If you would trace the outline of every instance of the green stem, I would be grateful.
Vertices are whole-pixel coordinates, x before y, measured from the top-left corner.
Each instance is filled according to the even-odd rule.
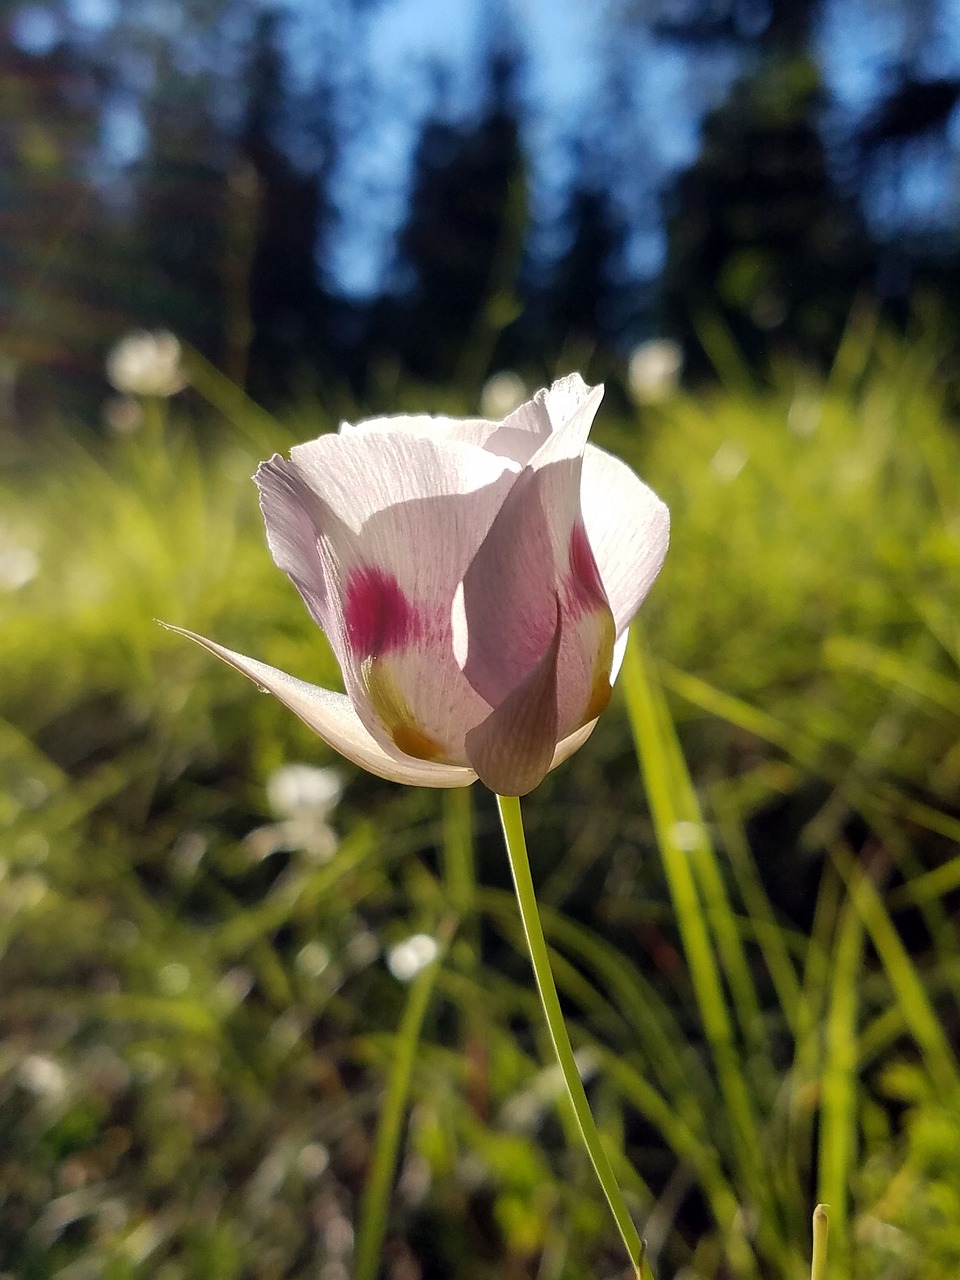
[[[375,1138],[372,1166],[361,1203],[355,1257],[354,1280],[375,1280],[381,1269],[383,1240],[386,1233],[390,1195],[407,1106],[414,1063],[424,1020],[445,946],[452,931],[452,922],[445,922],[438,931],[440,947],[437,958],[414,979],[396,1037],[387,1089]]]
[[[473,916],[475,892],[472,793],[471,787],[449,789],[443,793],[443,857],[444,879],[449,905],[463,921]]]
[[[827,1210],[828,1206],[818,1203],[813,1214],[813,1244],[811,1274],[811,1280],[826,1280],[827,1274],[827,1247],[829,1222]]]
[[[535,890],[530,869],[519,801],[517,797],[498,796],[497,800],[521,918],[545,1018],[570,1101],[586,1148],[617,1225],[638,1280],[652,1280],[642,1241],[630,1215],[593,1118],[571,1047],[550,965],[548,950],[539,915]]]

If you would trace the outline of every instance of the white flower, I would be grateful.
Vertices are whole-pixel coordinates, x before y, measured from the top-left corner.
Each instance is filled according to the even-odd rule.
[[[437,787],[467,786],[477,779],[501,795],[523,795],[584,743],[610,699],[630,623],[661,567],[667,547],[670,517],[665,506],[625,464],[586,441],[603,393],[574,374],[544,389],[502,421],[399,416],[350,424],[261,464],[256,475],[270,550],[329,639],[344,679],[345,695],[313,685],[191,633],[184,633],[272,693],[345,757],[385,779]]]
[[[428,935],[420,933],[413,935],[390,949],[387,955],[387,966],[391,973],[398,981],[409,982],[415,977],[436,958],[438,947],[436,940]]]
[[[187,385],[181,365],[181,344],[172,333],[165,331],[136,331],[126,335],[109,352],[106,362],[107,377],[116,390],[127,395],[165,397],[173,396]]]
[[[500,371],[490,376],[482,387],[480,405],[482,414],[486,417],[493,419],[505,418],[524,403],[527,396],[527,390],[523,379],[513,371]]]
[[[659,403],[667,399],[676,391],[683,364],[683,352],[679,344],[671,339],[652,339],[641,344],[633,351],[628,364],[628,386],[634,401],[641,405]]]
[[[271,775],[267,783],[268,802],[276,818],[291,818],[309,816],[318,819],[325,818],[339,801],[343,788],[343,778],[335,769],[296,763],[282,766]]]

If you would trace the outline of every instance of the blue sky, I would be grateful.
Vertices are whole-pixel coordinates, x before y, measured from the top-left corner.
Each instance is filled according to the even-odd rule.
[[[323,60],[322,74],[333,77],[342,118],[343,151],[334,181],[343,224],[331,267],[338,286],[359,298],[376,292],[384,282],[409,189],[409,163],[424,117],[437,107],[434,89],[438,68],[445,78],[443,109],[451,119],[466,118],[476,108],[483,51],[498,20],[512,27],[528,55],[522,86],[524,143],[528,158],[535,247],[553,248],[574,171],[572,145],[576,140],[609,149],[602,159],[615,190],[634,220],[629,263],[637,275],[652,276],[661,266],[664,244],[657,199],[665,184],[696,157],[704,112],[723,101],[739,68],[731,53],[713,48],[683,49],[656,38],[637,21],[626,40],[609,14],[613,0],[442,0],[380,0],[356,7],[350,0],[281,0],[288,17],[287,53],[292,87],[307,95]],[[898,63],[923,76],[960,76],[960,0],[824,0],[814,48],[830,99],[826,136],[841,135],[880,103]],[[934,229],[960,219],[960,120],[954,120],[948,134],[894,158],[867,188],[864,202],[875,232],[894,235],[899,225]],[[137,93],[116,92],[104,121],[104,153],[118,170],[140,156],[147,140]],[[16,11],[12,33],[23,49],[43,54],[61,37],[62,10],[41,0],[29,0]],[[95,43],[105,38],[121,13],[119,0],[67,0],[66,13],[74,36]],[[141,0],[134,20],[174,33],[182,13],[181,0]],[[614,60],[631,96],[630,116],[610,128],[610,110],[603,97],[608,69]]]

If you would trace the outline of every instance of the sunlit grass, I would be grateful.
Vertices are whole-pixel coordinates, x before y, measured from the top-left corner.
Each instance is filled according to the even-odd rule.
[[[266,551],[250,475],[260,457],[331,419],[278,425],[202,368],[209,408],[127,439],[60,436],[7,452],[0,470],[0,1170],[0,1269],[20,1277],[349,1276],[360,1223],[363,1275],[476,1277],[616,1275],[622,1257],[552,1069],[490,798],[403,791],[353,773],[337,811],[289,825],[268,807],[266,781],[283,762],[332,763],[329,752],[281,707],[157,626],[156,618],[188,626],[321,684],[337,680],[328,649]],[[960,1124],[957,788],[960,777],[960,446],[934,341],[896,341],[856,315],[829,378],[787,365],[768,384],[679,395],[640,419],[602,418],[601,442],[625,455],[672,506],[674,542],[613,705],[587,747],[527,801],[528,841],[558,986],[599,1126],[659,1277],[800,1277],[810,1274],[810,1215],[818,1198],[831,1203],[830,1280],[948,1278],[960,1267]],[[460,919],[438,970],[410,988],[383,962],[410,933],[434,934],[454,913]],[[451,390],[444,406],[472,412]]]

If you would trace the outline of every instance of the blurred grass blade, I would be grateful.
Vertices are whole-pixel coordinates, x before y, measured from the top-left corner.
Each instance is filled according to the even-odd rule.
[[[841,914],[833,958],[822,1073],[817,1198],[831,1205],[834,1242],[831,1280],[842,1280],[849,1275],[848,1198],[856,1157],[859,989],[859,978],[863,956],[864,932],[862,920],[848,900]]]
[[[457,787],[442,792],[443,834],[442,848],[444,881],[449,906],[465,922],[472,916],[474,909],[475,887],[474,862],[473,797],[471,787]]]
[[[923,1054],[925,1066],[936,1087],[952,1097],[960,1096],[960,1073],[952,1050],[924,983],[903,943],[869,874],[857,864],[845,848],[838,846],[831,851],[833,863],[843,878],[852,901],[873,943],[895,995],[905,1023]]]
[[[355,1259],[354,1280],[375,1280],[379,1273],[384,1239],[386,1234],[390,1197],[403,1125],[406,1114],[413,1068],[425,1018],[440,966],[453,929],[452,922],[446,921],[438,931],[439,950],[436,958],[419,973],[412,983],[403,1016],[395,1038],[392,1062],[382,1109],[375,1137],[373,1159],[360,1207]]]
[[[659,739],[670,773],[670,785],[682,823],[682,843],[689,854],[706,914],[727,979],[741,1030],[752,1055],[766,1057],[766,1045],[759,999],[742,942],[740,927],[731,909],[720,865],[705,823],[697,794],[690,777],[671,716],[659,684],[651,684],[651,699],[658,719]]]
[[[183,364],[190,382],[194,389],[234,427],[243,438],[260,453],[273,448],[285,437],[284,429],[277,420],[254,401],[234,382],[195,349],[186,347],[183,352]]]
[[[715,787],[711,794],[711,805],[716,816],[724,847],[728,855],[766,966],[777,993],[779,1007],[790,1029],[795,1031],[801,992],[796,969],[788,949],[783,929],[779,925],[759,877],[742,821],[731,800],[720,787]]]
[[[663,720],[658,711],[639,640],[634,630],[629,639],[622,676],[628,714],[677,921],[700,1014],[717,1069],[722,1094],[727,1108],[741,1178],[762,1203],[765,1198],[765,1181],[759,1166],[760,1138],[744,1068],[738,1049],[715,959],[706,912],[696,889],[686,831],[691,819],[676,788],[672,748],[664,739]]]

